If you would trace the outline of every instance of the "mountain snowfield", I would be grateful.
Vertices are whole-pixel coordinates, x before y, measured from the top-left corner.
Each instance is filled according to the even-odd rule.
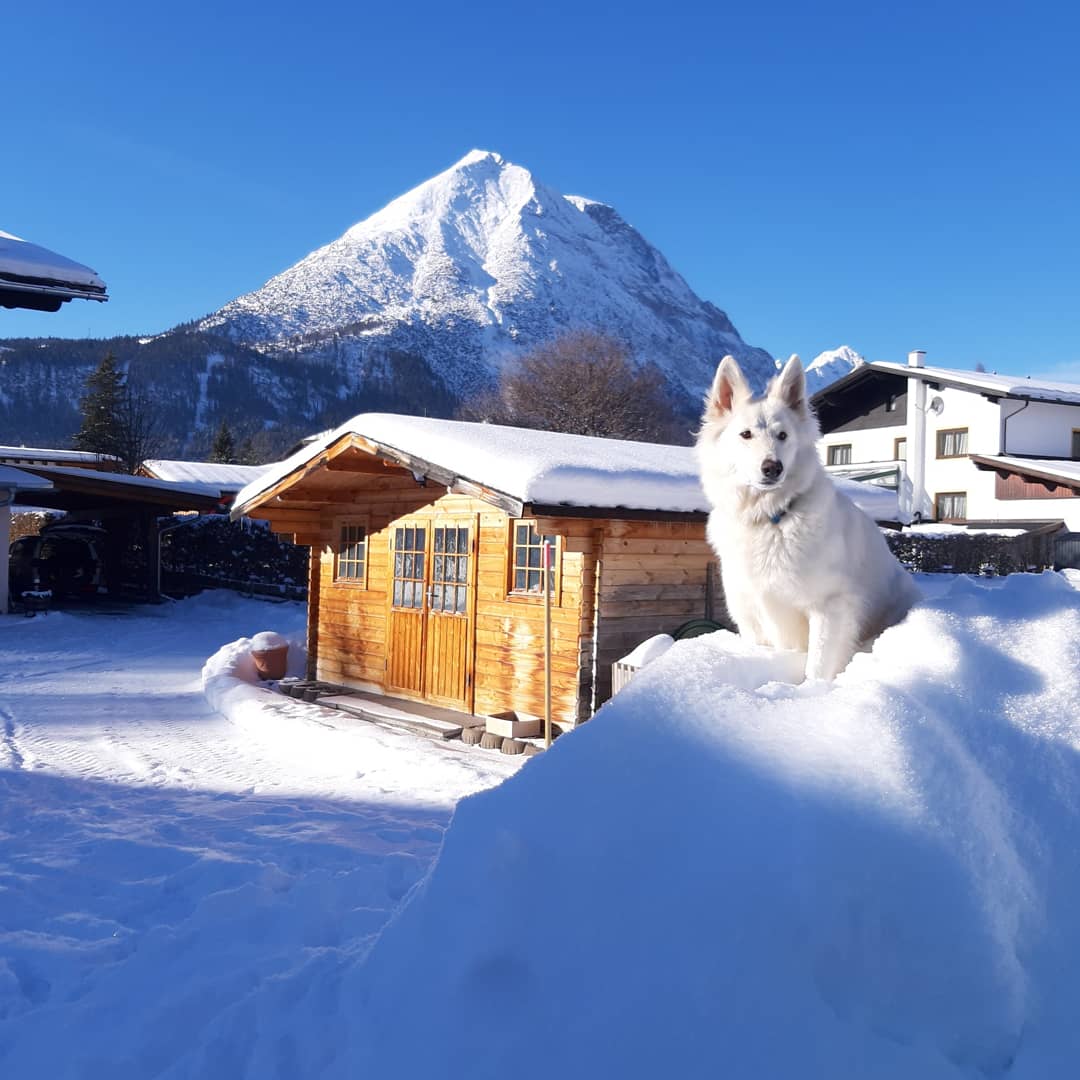
[[[843,345],[835,349],[824,351],[816,356],[805,367],[808,391],[812,395],[866,362],[864,358],[850,346]],[[782,367],[782,363],[778,361],[777,368]]]
[[[446,416],[520,354],[575,328],[599,331],[623,342],[638,362],[654,362],[665,374],[689,421],[693,417],[723,355],[733,353],[759,389],[776,370],[770,355],[745,343],[723,310],[699,298],[661,253],[611,207],[580,196],[560,194],[497,154],[474,150],[446,171],[421,184],[251,292],[198,321],[158,334],[98,340],[8,339],[0,372],[0,423],[10,443],[65,446],[80,424],[78,406],[87,378],[106,352],[163,406],[164,457],[206,457],[216,428],[225,420],[239,439],[254,438],[264,460],[277,455],[301,438],[366,410]],[[844,347],[811,363],[811,386],[854,363],[857,355]]]
[[[772,358],[745,343],[723,311],[697,296],[664,257],[610,206],[577,196],[563,196],[495,153],[475,149],[446,171],[418,186],[254,291],[203,320],[199,327],[263,349],[296,348],[313,359],[345,359],[362,370],[392,364],[395,352],[419,355],[437,372],[454,395],[465,395],[489,381],[508,359],[564,331],[582,328],[600,331],[626,343],[638,361],[656,363],[688,399],[699,399],[724,354],[736,354],[758,385],[772,372]]]

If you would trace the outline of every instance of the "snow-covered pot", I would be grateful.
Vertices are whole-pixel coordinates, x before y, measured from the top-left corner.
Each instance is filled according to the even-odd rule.
[[[251,653],[259,678],[263,680],[280,680],[286,675],[289,644],[286,639],[276,632],[267,631],[256,634],[251,640]]]

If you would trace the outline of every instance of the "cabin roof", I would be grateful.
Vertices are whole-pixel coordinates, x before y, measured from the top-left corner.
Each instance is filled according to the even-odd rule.
[[[233,506],[233,518],[258,508],[265,496],[290,478],[298,480],[309,472],[311,465],[342,442],[360,440],[368,452],[449,487],[471,490],[514,515],[531,508],[607,511],[614,518],[622,512],[705,515],[710,508],[699,483],[696,455],[692,447],[645,443],[507,427],[498,425],[376,413],[360,414],[302,448],[239,491]],[[840,485],[869,513],[879,520],[896,520],[895,494],[851,483]]]

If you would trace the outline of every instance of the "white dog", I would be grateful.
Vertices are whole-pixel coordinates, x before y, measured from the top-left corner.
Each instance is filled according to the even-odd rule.
[[[703,487],[712,507],[707,535],[719,558],[727,607],[741,635],[762,645],[807,652],[806,679],[831,679],[846,667],[856,651],[890,626],[902,620],[919,595],[911,577],[893,557],[875,523],[838,490],[822,466],[815,447],[821,433],[807,400],[804,372],[798,357],[793,355],[762,398],[755,398],[734,357],[726,356],[720,364],[707,402],[697,445]]]

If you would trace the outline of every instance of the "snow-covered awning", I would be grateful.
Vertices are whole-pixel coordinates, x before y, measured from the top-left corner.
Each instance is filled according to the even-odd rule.
[[[617,517],[618,512],[705,515],[710,508],[699,482],[696,454],[692,447],[645,443],[541,431],[486,424],[368,412],[355,417],[301,449],[242,489],[233,504],[233,518],[242,516],[261,504],[262,498],[287,480],[307,473],[310,465],[346,439],[359,439],[370,453],[429,477],[444,485],[469,491],[519,514],[524,507],[556,513],[577,509]],[[895,521],[897,516],[895,494],[867,485],[841,481],[838,485],[876,520]]]
[[[66,302],[75,298],[103,301],[108,300],[105,283],[94,270],[64,256],[0,230],[0,307],[23,308],[46,311],[56,311]]]

